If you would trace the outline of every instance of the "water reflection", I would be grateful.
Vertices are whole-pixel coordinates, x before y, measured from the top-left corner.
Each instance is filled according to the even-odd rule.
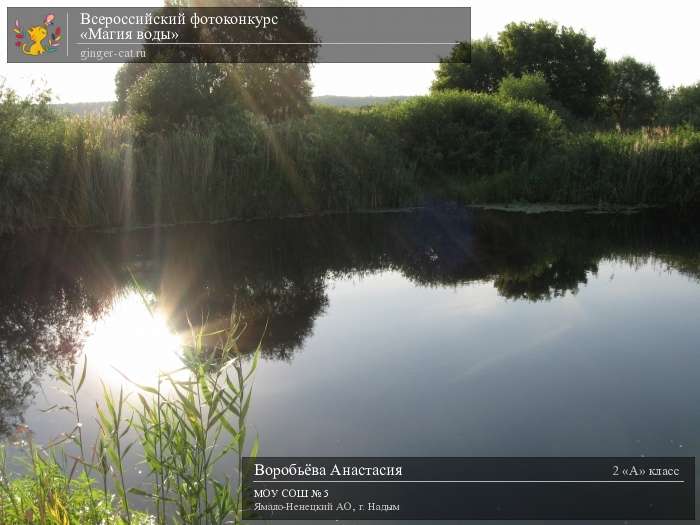
[[[313,332],[316,319],[328,308],[327,286],[346,277],[361,278],[390,271],[423,287],[452,287],[468,283],[495,286],[500,296],[517,301],[549,301],[576,293],[596,274],[602,261],[616,261],[633,268],[650,260],[696,279],[700,276],[700,233],[694,221],[670,220],[661,213],[626,215],[561,214],[527,215],[488,211],[453,209],[409,213],[373,214],[138,231],[128,234],[75,233],[63,235],[35,234],[3,239],[0,243],[0,433],[8,433],[20,422],[26,406],[32,402],[37,379],[51,366],[66,366],[84,349],[107,381],[123,381],[117,370],[142,383],[179,363],[174,351],[189,334],[191,324],[214,331],[227,325],[233,304],[248,325],[240,342],[242,347],[252,349],[267,325],[262,351],[268,359],[289,361]],[[152,303],[150,312],[133,283],[132,273]],[[459,315],[473,315],[473,311],[462,311]]]
[[[115,298],[108,312],[99,318],[91,321],[81,346],[89,361],[91,371],[107,383],[125,383],[125,376],[132,383],[144,385],[152,384],[157,375],[170,373],[182,368],[179,352],[184,342],[182,337],[172,332],[165,317],[157,307],[149,308],[148,299],[135,290],[130,290]]]

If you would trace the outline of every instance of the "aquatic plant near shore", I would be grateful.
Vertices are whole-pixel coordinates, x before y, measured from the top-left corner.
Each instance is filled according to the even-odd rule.
[[[100,524],[104,523],[138,525],[148,523],[220,524],[241,522],[243,501],[241,465],[243,455],[257,455],[257,439],[248,444],[246,420],[251,401],[251,382],[259,357],[259,347],[247,365],[237,345],[243,328],[236,316],[232,316],[230,327],[214,334],[192,329],[192,343],[183,349],[183,368],[159,376],[157,386],[135,385],[135,392],[126,396],[123,387],[115,394],[105,385],[103,398],[97,408],[99,432],[95,444],[90,449],[85,445],[77,399],[86,379],[88,362],[84,360],[81,369],[57,370],[57,378],[71,401],[70,405],[50,407],[69,411],[76,417],[73,429],[46,446],[35,445],[27,429],[23,472],[14,475],[8,466],[5,446],[0,447],[0,522],[9,525]],[[124,474],[126,461],[137,454],[141,455],[148,470],[145,484],[131,487]],[[230,461],[236,466],[235,475],[222,477],[214,471],[223,461]],[[134,502],[145,500],[146,510],[135,510]],[[214,347],[204,346],[215,337],[221,342]]]

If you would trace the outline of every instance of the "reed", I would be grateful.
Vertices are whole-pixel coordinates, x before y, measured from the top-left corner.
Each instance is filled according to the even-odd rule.
[[[84,442],[78,398],[87,374],[87,359],[81,367],[71,366],[68,371],[57,370],[57,377],[70,401],[67,405],[52,407],[48,410],[69,410],[75,418],[74,427],[55,441],[43,446],[34,444],[27,430],[22,471],[9,468],[5,446],[0,447],[0,522],[7,525],[126,524],[208,524],[241,523],[243,512],[242,475],[241,468],[243,455],[255,457],[258,449],[257,438],[250,444],[246,421],[251,402],[252,380],[259,356],[259,347],[247,365],[238,346],[242,327],[235,314],[228,329],[215,334],[205,333],[203,329],[193,330],[191,344],[183,349],[182,368],[159,376],[156,386],[134,385],[135,391],[128,396],[122,387],[116,392],[105,386],[102,400],[97,406],[99,433],[92,447]],[[125,475],[126,462],[140,457],[148,469],[145,482],[131,487]],[[231,475],[222,476],[217,468],[223,461],[235,467]],[[217,336],[221,342],[214,347],[204,343]]]
[[[485,177],[470,186],[462,186],[456,189],[463,199],[473,202],[507,202],[518,201],[534,203],[540,202],[608,206],[652,206],[691,210],[700,205],[700,133],[687,128],[652,128],[627,133],[611,132],[570,135],[559,149],[549,156],[544,157],[531,168],[502,171],[490,177]]]
[[[351,110],[318,106],[305,117],[270,124],[249,113],[234,110],[215,121],[191,121],[156,134],[139,131],[138,119],[108,116],[62,117],[49,110],[44,99],[20,100],[8,91],[0,95],[0,231],[47,227],[124,227],[339,211],[363,210],[417,205],[437,199],[454,199],[469,203],[524,201],[569,204],[692,207],[700,203],[698,167],[700,132],[689,128],[658,128],[626,133],[572,132],[554,112],[538,103],[488,95],[449,91],[381,106]]]

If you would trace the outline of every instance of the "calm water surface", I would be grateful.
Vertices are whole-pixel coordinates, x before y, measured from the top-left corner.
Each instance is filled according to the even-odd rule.
[[[259,436],[263,456],[370,456],[697,455],[700,434],[700,230],[695,221],[671,220],[663,214],[607,215],[578,213],[529,215],[494,211],[448,210],[281,220],[117,234],[26,235],[0,241],[0,431],[15,441],[17,424],[26,423],[39,443],[71,429],[71,417],[64,412],[42,413],[47,406],[65,403],[48,371],[87,355],[90,369],[81,407],[89,428],[101,378],[114,388],[129,387],[117,370],[140,382],[152,382],[157,370],[177,367],[177,349],[188,333],[188,321],[223,327],[234,303],[249,324],[242,342],[251,350],[268,322],[249,423]],[[131,271],[157,307],[152,317],[131,282]],[[135,457],[130,468],[135,480],[142,467]]]

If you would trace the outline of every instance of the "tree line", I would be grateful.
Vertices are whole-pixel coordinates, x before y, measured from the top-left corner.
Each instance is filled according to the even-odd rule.
[[[663,90],[655,67],[628,56],[616,61],[609,60],[604,49],[597,47],[595,39],[580,31],[548,21],[509,23],[497,37],[459,43],[439,65],[432,87],[433,92],[455,89],[497,95],[518,100],[531,100],[553,109],[565,122],[589,127],[631,129],[655,125],[700,127],[700,84]],[[191,119],[225,121],[234,113],[247,110],[269,121],[280,121],[309,114],[311,87],[308,63],[314,60],[316,49],[309,48],[297,63],[244,64],[226,63],[197,63],[194,57],[179,57],[177,61],[190,63],[128,63],[123,66],[116,78],[117,102],[114,109],[117,114],[130,114],[141,128],[147,131],[160,131]],[[292,10],[290,16],[304,30],[299,13]],[[277,0],[274,5],[294,6],[289,0]],[[195,42],[200,39],[197,29],[188,38]],[[150,56],[161,52],[149,49]],[[159,57],[149,56],[148,61]]]
[[[700,128],[700,84],[663,90],[655,67],[628,56],[616,61],[609,61],[604,50],[596,46],[596,40],[582,31],[541,20],[533,23],[524,22],[508,24],[496,39],[486,38],[456,45],[449,57],[441,62],[432,86],[433,92],[454,89],[505,95],[513,98],[533,100],[550,107],[565,117],[605,126],[615,126],[624,129],[653,125],[677,126],[685,124]]]

